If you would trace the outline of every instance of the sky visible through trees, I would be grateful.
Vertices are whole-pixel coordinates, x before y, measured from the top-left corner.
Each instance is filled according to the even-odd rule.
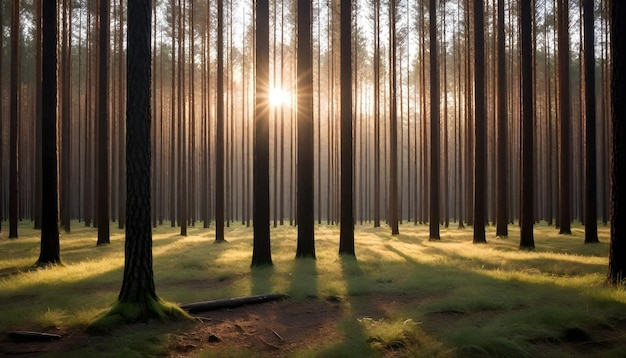
[[[429,223],[432,195],[438,196],[440,224],[455,222],[473,224],[475,123],[474,0],[393,1],[353,0],[351,29],[352,91],[353,217],[357,223],[374,221],[377,209],[384,223],[390,215],[392,148],[396,147],[397,214],[399,222]],[[217,1],[176,0],[156,1],[153,13],[152,112],[153,224],[194,225],[215,220],[216,174],[223,175],[224,225],[237,222],[252,226],[256,56],[255,9],[252,1],[223,1],[223,59],[223,171],[216,170],[218,88]],[[107,106],[102,106],[99,90],[100,20],[98,1],[63,1],[59,6],[59,45],[72,44],[66,53],[59,48],[58,108],[59,118],[59,159],[68,154],[70,164],[61,168],[61,212],[88,225],[99,225],[98,203],[105,195],[99,194],[99,164],[107,157],[110,220],[124,224],[124,160],[126,80],[126,2],[110,0],[110,25]],[[337,224],[341,219],[341,70],[340,1],[312,0],[312,44],[313,124],[310,133],[300,133],[297,126],[296,1],[269,1],[269,175],[270,221],[279,224],[297,224],[298,145],[305,135],[312,139],[314,157],[310,164],[315,222]],[[585,71],[582,1],[536,0],[532,9],[532,43],[534,218],[559,227],[561,196],[569,194],[567,203],[571,220],[583,221],[585,207],[586,123]],[[32,219],[41,210],[37,195],[39,163],[35,148],[38,114],[36,1],[20,1],[20,37],[13,35],[11,1],[2,1],[1,132],[0,218],[7,220],[14,195],[19,219]],[[484,213],[487,224],[496,224],[496,184],[500,174],[506,176],[507,221],[516,223],[520,216],[521,140],[522,121],[520,1],[504,1],[505,101],[498,102],[497,0],[484,0]],[[610,89],[608,0],[595,0],[595,161],[597,220],[607,223],[609,209]],[[558,18],[567,18],[569,83],[559,87]],[[19,39],[19,59],[17,129],[11,123],[12,39]],[[506,169],[498,170],[498,103],[506,104]],[[562,90],[570,89],[568,141],[561,138]],[[10,187],[10,139],[17,139],[17,191]],[[97,141],[103,131],[97,114],[109,109],[107,143]],[[431,3],[435,3],[436,34],[429,36]],[[389,13],[394,14],[395,48],[390,48]],[[438,151],[432,152],[431,129],[438,127]],[[397,147],[391,141],[391,114],[395,113]],[[557,1],[568,5],[568,16],[558,17]],[[431,67],[438,76],[438,93],[432,93]],[[431,98],[439,98],[437,116],[431,111]],[[561,177],[568,178],[570,189],[562,192]],[[561,165],[562,152],[569,153],[569,165]],[[433,174],[439,190],[431,191]]]

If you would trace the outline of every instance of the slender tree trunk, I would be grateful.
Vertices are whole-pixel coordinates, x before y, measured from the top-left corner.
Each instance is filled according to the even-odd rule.
[[[380,227],[380,143],[380,59],[380,0],[375,0],[374,31],[374,38],[375,44],[373,65],[374,63],[374,148],[374,201],[373,205],[374,213],[374,227]]]
[[[440,202],[439,198],[440,190],[439,184],[440,178],[440,100],[437,39],[437,0],[430,0],[429,11],[430,54],[430,126],[431,149],[430,156],[430,212],[429,225],[430,231],[429,236],[429,240],[440,240],[439,226],[440,224]]]
[[[19,58],[20,30],[19,1],[12,1],[11,40],[11,69],[10,108],[10,129],[9,133],[10,139],[10,154],[9,177],[9,238],[18,239],[18,205],[20,198],[19,192],[18,157],[18,131],[19,115],[18,111],[19,97],[19,88],[21,67]]]
[[[483,0],[474,0],[474,52],[475,67],[474,90],[475,150],[474,205],[474,220],[473,243],[486,243],[485,233],[486,211],[486,151],[486,137],[487,133],[486,122],[485,99],[485,66],[484,43],[484,7]]]
[[[297,41],[297,91],[298,95],[297,112],[297,152],[298,156],[297,171],[297,220],[298,224],[297,257],[315,257],[314,232],[314,177],[311,172],[314,166],[314,139],[312,134],[314,130],[313,115],[313,82],[312,59],[312,6],[310,1],[299,0],[297,26],[298,30]]]
[[[269,81],[270,77],[269,64],[269,0],[257,0],[256,5],[256,62],[257,66],[255,86],[255,98],[254,153],[253,168],[254,174],[253,181],[253,218],[254,228],[252,266],[272,265],[270,239],[270,214],[269,173],[270,152],[269,133]]]
[[[596,106],[595,77],[594,32],[594,0],[583,0],[584,12],[584,40],[585,62],[585,92],[586,144],[586,166],[585,209],[585,243],[595,243],[599,242],[597,232],[597,214],[596,151]]]
[[[61,168],[61,184],[60,186],[62,195],[61,200],[61,225],[64,229],[66,233],[70,232],[71,203],[72,195],[70,167],[71,163],[71,117],[70,113],[71,109],[71,95],[70,91],[71,81],[71,52],[69,44],[71,40],[70,38],[71,6],[68,0],[63,0],[63,7],[62,39],[61,54],[62,58],[61,67],[61,91],[62,95],[61,100],[61,125],[62,129],[61,142],[62,163]]]
[[[389,27],[390,47],[389,51],[390,69],[390,84],[389,88],[390,94],[390,106],[389,129],[390,133],[389,138],[390,145],[389,146],[390,153],[389,158],[389,210],[388,218],[391,229],[391,235],[399,235],[398,220],[398,189],[397,184],[398,180],[397,175],[398,170],[397,167],[397,122],[396,89],[396,0],[389,0]]]
[[[223,0],[217,0],[217,16],[218,20],[217,33],[217,93],[216,144],[215,191],[215,209],[216,231],[216,242],[224,242],[224,171],[224,87],[223,40],[223,20],[224,16],[223,11]]]
[[[42,44],[42,121],[41,125],[42,135],[41,151],[42,167],[42,223],[40,253],[37,263],[41,265],[60,263],[60,251],[57,201],[58,197],[57,146],[57,27],[57,1],[43,1],[42,14],[43,39]]]
[[[560,234],[571,234],[571,150],[571,133],[569,63],[569,31],[568,33],[569,19],[568,0],[558,0],[558,56],[559,78],[559,110],[560,138],[561,142],[560,151],[560,173],[559,184],[560,191],[559,212]]]
[[[355,255],[354,244],[353,188],[353,140],[352,135],[353,131],[352,124],[352,41],[351,25],[352,17],[352,0],[341,0],[341,61],[340,65],[341,79],[341,210],[340,243],[339,254]]]
[[[504,0],[498,0],[497,7],[497,90],[497,163],[497,177],[496,188],[497,192],[496,227],[496,236],[501,237],[508,237],[508,223],[507,172],[508,174],[507,165],[508,154],[507,150],[508,138],[507,97],[505,37],[504,18]]]
[[[534,120],[533,116],[534,98],[532,80],[532,61],[533,57],[532,48],[532,28],[531,5],[531,1],[521,1],[521,56],[522,78],[522,129],[521,138],[522,142],[521,153],[522,160],[521,193],[521,209],[520,222],[521,226],[520,241],[520,249],[534,249],[534,239],[533,230],[534,220],[533,197],[534,193],[533,182],[534,178],[533,159],[534,148],[533,145],[533,124]]]
[[[100,19],[99,76],[98,89],[98,199],[98,236],[97,245],[104,245],[110,243],[109,227],[109,137],[108,129],[109,105],[109,80],[108,76],[109,62],[109,40],[110,42],[109,0],[100,0],[100,7],[99,11]]]
[[[35,175],[35,184],[34,213],[34,229],[41,229],[42,209],[42,203],[41,199],[42,195],[41,189],[42,181],[42,166],[41,157],[42,151],[41,147],[42,143],[42,135],[41,131],[42,117],[42,87],[37,81],[36,86],[36,107],[35,130],[35,163],[34,167]],[[42,1],[36,1],[36,37],[35,41],[36,45],[36,76],[38,82],[42,77],[43,58],[42,51],[42,38],[43,34],[42,13]],[[3,207],[2,192],[3,190],[2,179],[0,179],[0,222],[3,220]],[[2,129],[3,123],[2,114],[0,114],[0,138],[4,138]],[[2,93],[2,76],[0,73],[0,93]],[[0,8],[0,23],[2,23],[2,11]],[[2,145],[0,145],[0,157],[3,158],[2,153]],[[0,167],[0,178],[4,176]],[[3,48],[1,38],[0,40],[0,49]],[[2,61],[0,58],[0,69],[2,69]],[[2,111],[2,105],[0,105],[0,112]],[[0,158],[0,162],[4,160]]]
[[[626,120],[626,106],[624,100],[626,96],[626,89],[623,84],[626,80],[626,69],[624,59],[624,53],[626,53],[626,23],[623,18],[626,11],[626,1],[612,1],[610,21],[612,76],[611,80],[612,122],[613,127],[611,152],[612,156],[611,167],[611,201],[612,207],[610,223],[611,223],[608,282],[612,284],[623,284],[626,277],[626,220],[623,216],[626,212],[626,198],[623,185],[626,181]]]

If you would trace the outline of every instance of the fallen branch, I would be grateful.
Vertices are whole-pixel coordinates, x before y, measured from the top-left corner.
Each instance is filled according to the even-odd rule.
[[[190,313],[201,312],[224,309],[234,308],[246,305],[256,304],[280,300],[288,298],[288,295],[273,293],[268,294],[248,296],[207,301],[179,305],[182,309]]]
[[[19,341],[27,342],[28,341],[51,341],[58,340],[62,338],[60,335],[40,332],[26,331],[13,331],[8,333],[8,337],[14,340]]]

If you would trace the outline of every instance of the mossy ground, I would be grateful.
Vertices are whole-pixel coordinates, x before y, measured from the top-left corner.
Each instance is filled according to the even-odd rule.
[[[242,309],[204,314],[205,321],[163,322],[159,319],[112,330],[107,336],[83,336],[88,326],[115,306],[123,278],[124,232],[111,225],[111,245],[96,247],[96,230],[72,221],[72,234],[61,234],[61,266],[32,268],[38,257],[39,235],[30,222],[22,222],[19,240],[6,240],[6,232],[0,233],[0,331],[31,330],[63,333],[62,344],[37,347],[44,352],[66,356],[104,355],[113,356],[153,355],[218,356],[350,356],[356,353],[362,356],[626,356],[626,291],[605,285],[608,260],[608,227],[599,227],[600,244],[585,245],[583,227],[574,224],[572,235],[559,235],[555,228],[537,224],[535,231],[535,251],[519,251],[519,227],[510,225],[508,239],[495,238],[495,228],[487,227],[487,245],[472,245],[472,229],[441,228],[441,241],[428,241],[428,226],[400,225],[400,236],[391,236],[387,227],[375,228],[370,224],[356,226],[356,260],[338,256],[339,227],[322,225],[316,227],[317,260],[295,258],[297,229],[288,226],[272,229],[272,267],[251,269],[252,229],[235,223],[226,229],[227,244],[214,245],[214,231],[191,227],[186,238],[166,223],[153,231],[154,276],[159,298],[175,304],[271,292],[285,293],[293,297],[286,301]],[[108,316],[123,321],[138,317],[134,308],[115,307]],[[2,337],[0,341],[0,353],[25,349]],[[223,342],[207,344],[207,335],[222,332]]]

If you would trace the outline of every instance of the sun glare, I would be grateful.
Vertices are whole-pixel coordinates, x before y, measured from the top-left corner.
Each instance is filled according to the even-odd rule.
[[[279,88],[272,88],[270,92],[270,102],[272,106],[277,107],[287,103],[288,99],[288,95],[283,89]]]

